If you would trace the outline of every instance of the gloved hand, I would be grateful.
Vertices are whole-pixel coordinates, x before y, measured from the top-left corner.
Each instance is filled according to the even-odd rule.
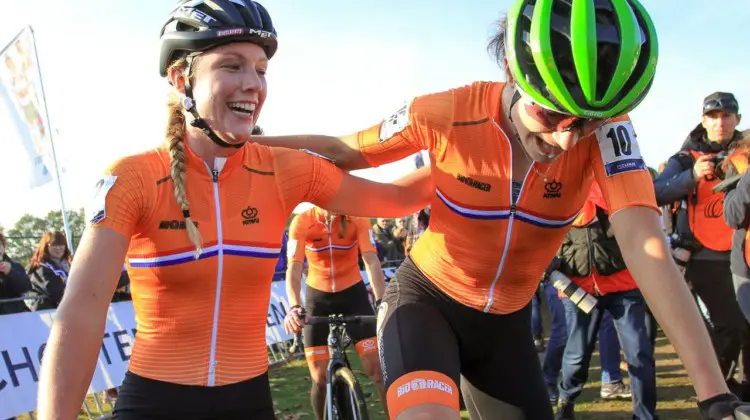
[[[698,407],[704,420],[722,420],[726,419],[735,420],[750,420],[750,404],[741,402],[734,394],[727,393],[718,395],[698,403]]]

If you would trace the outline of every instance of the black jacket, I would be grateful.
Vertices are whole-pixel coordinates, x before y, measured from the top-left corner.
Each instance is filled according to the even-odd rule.
[[[29,278],[21,265],[11,260],[6,254],[0,260],[11,264],[11,270],[7,275],[0,272],[0,300],[17,298],[22,297],[31,290],[31,286]],[[0,304],[0,315],[29,311],[23,301]]]
[[[67,272],[50,261],[46,261],[35,270],[31,270],[28,272],[32,287],[32,295],[40,297],[34,300],[30,306],[33,311],[57,308],[62,299],[65,287],[65,282],[67,279]]]
[[[745,236],[750,225],[750,171],[747,171],[740,179],[738,183],[731,187],[725,192],[724,211],[724,217],[727,224],[736,231],[733,235],[731,257],[731,268],[733,273],[746,278],[750,278],[750,269],[745,261],[744,255],[745,249]],[[734,174],[734,169],[730,166],[726,176],[730,176]]]
[[[588,277],[592,272],[593,266],[599,274],[606,276],[614,274],[627,268],[624,261],[606,212],[602,208],[596,207],[596,214],[598,220],[584,227],[572,227],[567,233],[557,254],[560,260],[560,271],[568,276],[579,277]]]
[[[689,151],[697,151],[707,153],[718,153],[727,150],[733,141],[741,136],[741,132],[737,131],[733,140],[725,145],[707,141],[705,129],[700,124],[691,131],[682,146],[680,152],[670,157],[664,169],[654,181],[657,204],[661,206],[666,206],[687,198],[690,192],[696,188],[697,184],[692,172],[695,161]],[[719,252],[703,248],[693,254],[692,258],[702,260],[729,260],[729,252]],[[678,211],[678,218],[673,224],[678,229],[689,232],[689,224],[686,216],[682,217]]]

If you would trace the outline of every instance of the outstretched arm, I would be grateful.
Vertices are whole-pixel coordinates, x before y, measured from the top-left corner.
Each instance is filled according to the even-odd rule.
[[[327,204],[320,206],[336,213],[364,217],[380,217],[389,218],[402,217],[413,213],[427,206],[434,192],[434,188],[429,167],[424,167],[405,176],[389,184],[374,182],[345,173],[337,192]]]
[[[253,136],[252,141],[256,143],[274,147],[280,147],[301,150],[308,150],[330,159],[340,168],[347,171],[368,168],[372,166],[365,159],[360,150],[357,136],[351,136],[339,137],[320,135],[290,135],[288,136]]]
[[[658,220],[658,213],[649,207],[627,207],[611,215],[611,223],[624,259],[656,318],[679,355],[688,372],[697,394],[698,400],[702,401],[728,391],[720,370],[708,333],[689,291],[672,258]]]

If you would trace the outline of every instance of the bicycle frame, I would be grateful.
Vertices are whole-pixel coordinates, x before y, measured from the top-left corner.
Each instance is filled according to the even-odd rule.
[[[328,345],[330,360],[327,368],[326,387],[326,410],[328,414],[328,419],[333,419],[333,394],[332,389],[333,379],[333,375],[336,370],[341,367],[349,367],[348,360],[346,357],[345,350],[343,343],[345,331],[344,324],[330,323],[329,328]]]

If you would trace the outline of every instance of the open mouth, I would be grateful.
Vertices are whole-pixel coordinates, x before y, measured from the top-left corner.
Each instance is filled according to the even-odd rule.
[[[556,158],[558,156],[564,151],[558,147],[553,146],[543,140],[539,137],[535,137],[535,140],[538,151],[544,156],[550,159]]]
[[[255,110],[257,105],[251,102],[229,102],[227,105],[232,112],[236,115],[240,117],[245,119],[249,118],[253,118]]]

